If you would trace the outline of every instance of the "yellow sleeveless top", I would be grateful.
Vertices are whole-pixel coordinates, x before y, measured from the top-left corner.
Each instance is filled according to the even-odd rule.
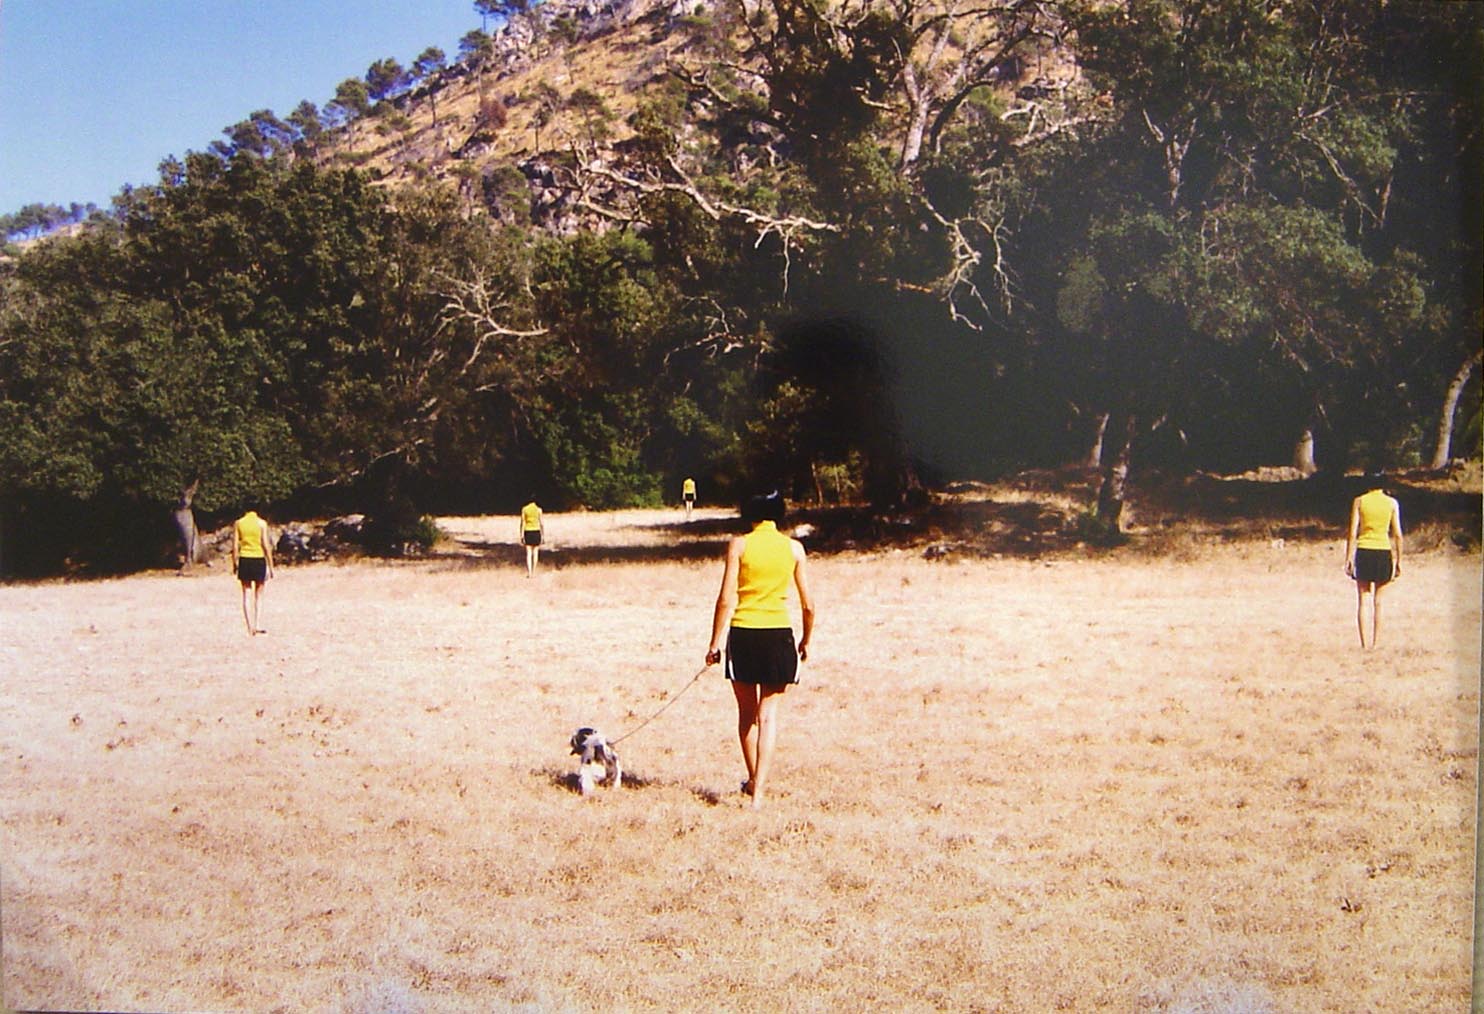
[[[262,542],[263,521],[254,511],[249,511],[235,522],[235,526],[238,542],[238,555],[242,558],[266,558]]]
[[[777,530],[776,523],[763,520],[746,537],[740,560],[738,578],[738,604],[731,622],[731,626],[752,629],[790,628],[791,622],[787,604],[787,592],[796,565],[790,538]]]
[[[694,495],[696,491],[696,485],[693,479],[688,478],[684,480],[682,489],[683,495]]]
[[[542,511],[535,503],[531,502],[524,506],[521,511],[522,530],[527,531],[539,530],[541,526]]]
[[[1362,495],[1359,499],[1359,529],[1356,548],[1387,550],[1391,549],[1390,527],[1393,514],[1397,508],[1394,499],[1380,490],[1373,490]]]

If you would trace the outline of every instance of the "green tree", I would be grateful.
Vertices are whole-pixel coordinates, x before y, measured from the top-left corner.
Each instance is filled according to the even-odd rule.
[[[438,122],[437,99],[441,86],[437,79],[446,67],[446,57],[442,49],[435,47],[427,47],[414,61],[412,68],[412,80],[417,83],[425,83],[431,110],[433,126],[436,127]]]
[[[336,125],[342,125],[364,115],[370,109],[370,95],[366,83],[359,79],[352,78],[344,80],[337,86],[334,98],[324,107]]]
[[[493,40],[485,31],[473,30],[462,36],[459,42],[459,50],[461,59],[473,69],[477,71],[482,71],[483,67],[493,52]]]
[[[531,118],[534,134],[534,148],[539,152],[541,131],[554,123],[562,105],[562,98],[559,92],[546,81],[538,81],[533,88],[532,94],[535,104],[535,109]]]
[[[605,99],[598,93],[586,87],[579,87],[568,96],[565,105],[576,114],[582,124],[588,143],[595,146],[610,135],[613,114]]]
[[[370,65],[364,77],[368,98],[374,102],[379,102],[395,96],[405,90],[409,82],[409,75],[396,59],[388,57],[376,61]]]
[[[1111,97],[1110,112],[1082,143],[1064,149],[1063,186],[1043,189],[1042,226],[1100,279],[1082,353],[1066,357],[1086,368],[1127,363],[1143,373],[1106,373],[1102,403],[1113,416],[1114,445],[1105,453],[1104,514],[1113,519],[1121,508],[1120,471],[1128,467],[1128,439],[1161,420],[1190,437],[1209,418],[1242,419],[1237,441],[1259,456],[1277,420],[1306,470],[1315,466],[1304,452],[1322,425],[1339,465],[1365,425],[1366,404],[1396,403],[1385,387],[1395,384],[1396,349],[1429,320],[1426,269],[1397,242],[1388,206],[1407,199],[1399,177],[1400,150],[1418,122],[1382,73],[1382,53],[1418,45],[1417,25],[1398,37],[1399,21],[1371,4],[1295,4],[1278,11],[1248,0],[1213,3],[1143,0],[1115,9],[1092,4],[1072,8],[1071,20],[1091,83]],[[1245,410],[1187,401],[1194,391],[1221,398],[1224,376],[1259,378],[1261,395]],[[1063,285],[1064,307],[1077,303]]]
[[[307,152],[312,154],[318,150],[318,144],[325,126],[318,108],[315,103],[303,99],[287,117],[287,123],[298,133],[298,143],[302,144]]]
[[[33,203],[26,205],[14,212],[0,217],[0,238],[10,240],[20,237],[35,239],[65,224],[79,222],[95,209],[92,205],[85,206],[74,203],[69,209],[53,204]]]

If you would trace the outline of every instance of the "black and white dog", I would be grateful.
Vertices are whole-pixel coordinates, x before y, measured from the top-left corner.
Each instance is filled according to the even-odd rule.
[[[602,774],[598,781],[606,783],[613,788],[621,787],[622,771],[618,756],[600,732],[590,727],[583,727],[576,730],[570,741],[572,755],[578,756],[578,783],[581,794],[586,797],[593,792],[595,783],[594,779],[595,769],[601,766]]]

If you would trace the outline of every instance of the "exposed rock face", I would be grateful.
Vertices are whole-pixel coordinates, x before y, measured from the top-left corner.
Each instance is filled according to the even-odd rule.
[[[546,0],[525,15],[511,19],[491,33],[496,55],[502,62],[520,60],[536,38],[536,24],[544,31],[560,19],[568,18],[576,25],[579,38],[586,39],[651,16],[673,19],[701,12],[710,8],[713,0]]]

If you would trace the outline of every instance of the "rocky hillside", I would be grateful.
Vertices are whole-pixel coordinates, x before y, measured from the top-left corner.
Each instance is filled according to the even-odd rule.
[[[490,32],[492,45],[486,57],[460,59],[406,93],[373,107],[371,112],[322,139],[319,157],[328,164],[366,167],[388,184],[429,178],[455,181],[472,198],[493,185],[485,180],[498,170],[519,167],[535,190],[536,204],[552,211],[559,198],[554,192],[549,160],[569,150],[574,141],[590,139],[594,131],[608,145],[619,144],[632,133],[627,121],[642,96],[668,78],[667,65],[687,54],[694,36],[685,27],[705,22],[708,0],[550,0]],[[570,99],[582,91],[601,98],[600,108],[582,110]],[[546,221],[560,231],[574,223],[563,222]]]
[[[388,184],[426,179],[453,180],[472,204],[498,215],[526,215],[525,200],[510,200],[523,179],[533,220],[551,231],[564,234],[600,223],[601,219],[561,175],[559,167],[581,148],[586,159],[621,162],[625,143],[635,135],[629,118],[643,100],[680,81],[674,70],[695,77],[723,65],[736,70],[727,87],[761,89],[761,75],[729,63],[720,40],[743,42],[748,29],[739,20],[743,11],[750,20],[757,5],[746,0],[740,8],[708,0],[548,0],[494,30],[487,53],[466,55],[405,93],[376,105],[368,114],[322,138],[318,156],[325,164],[366,168]],[[1063,108],[1050,119],[1065,118],[1069,98],[1082,92],[1080,71],[1058,32],[1045,30],[1056,19],[1042,11],[1032,45],[1008,31],[999,39],[1001,57],[979,83],[1004,98],[1003,120],[1027,116],[1033,126],[1054,104]],[[964,40],[948,32],[917,71],[963,83],[963,67],[948,69]],[[902,92],[931,91],[937,83],[907,81]],[[600,174],[585,173],[582,187],[606,189]],[[931,19],[924,16],[914,44],[922,45]],[[1061,128],[1042,126],[1047,135]]]

